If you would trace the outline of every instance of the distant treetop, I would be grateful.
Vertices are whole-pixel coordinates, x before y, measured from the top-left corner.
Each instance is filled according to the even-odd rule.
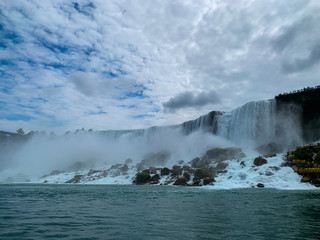
[[[313,87],[308,87],[298,90],[296,90],[289,92],[279,94],[274,98],[277,98],[288,95],[300,93],[311,92],[311,91],[320,90],[320,85]]]

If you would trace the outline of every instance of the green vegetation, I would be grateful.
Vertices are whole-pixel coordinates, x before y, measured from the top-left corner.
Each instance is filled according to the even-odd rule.
[[[307,87],[299,90],[295,90],[293,91],[280,94],[279,94],[274,98],[281,98],[279,97],[290,95],[302,93],[312,92],[316,90],[319,90],[320,89],[320,85],[313,87]]]
[[[200,179],[202,179],[208,177],[209,177],[209,175],[207,171],[203,169],[196,169],[195,172],[194,176]]]
[[[314,184],[316,186],[320,186],[316,183],[319,182],[320,176],[320,143],[317,144],[297,147],[295,151],[289,151],[287,154],[287,159],[291,164],[292,168],[299,174],[303,176],[303,178],[302,182],[310,182]],[[308,179],[308,181],[305,180]]]

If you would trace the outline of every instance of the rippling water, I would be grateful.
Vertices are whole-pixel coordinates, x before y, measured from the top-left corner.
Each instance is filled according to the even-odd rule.
[[[199,188],[164,186],[78,185],[0,185],[0,239],[42,239],[46,238],[59,239],[320,239],[320,191],[284,191],[269,189],[214,190]]]

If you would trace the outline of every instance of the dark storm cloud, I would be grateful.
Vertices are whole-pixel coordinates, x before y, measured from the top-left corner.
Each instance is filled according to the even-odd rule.
[[[313,28],[315,20],[313,17],[306,17],[296,22],[295,22],[289,26],[283,27],[281,30],[281,34],[279,35],[271,41],[271,45],[273,46],[274,50],[281,52],[282,51],[293,42],[298,35],[303,32],[309,32],[311,28]]]
[[[212,90],[208,92],[201,92],[197,95],[190,91],[187,91],[180,94],[174,97],[170,98],[167,102],[163,103],[165,110],[170,111],[174,111],[182,108],[191,107],[201,107],[211,103],[217,103],[220,101],[215,91],[213,90]]]
[[[308,69],[312,67],[317,64],[320,60],[320,43],[312,48],[308,57],[304,59],[295,59],[293,62],[289,63],[285,63],[282,65],[282,69],[284,73],[293,73],[303,71]]]

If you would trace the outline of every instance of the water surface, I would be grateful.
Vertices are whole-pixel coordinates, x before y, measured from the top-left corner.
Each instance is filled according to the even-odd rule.
[[[38,185],[27,184],[23,185],[0,185],[0,239],[42,239],[46,238],[59,239],[320,239],[320,191],[295,191],[268,189],[250,189],[216,190],[201,188],[166,186],[100,185]]]

